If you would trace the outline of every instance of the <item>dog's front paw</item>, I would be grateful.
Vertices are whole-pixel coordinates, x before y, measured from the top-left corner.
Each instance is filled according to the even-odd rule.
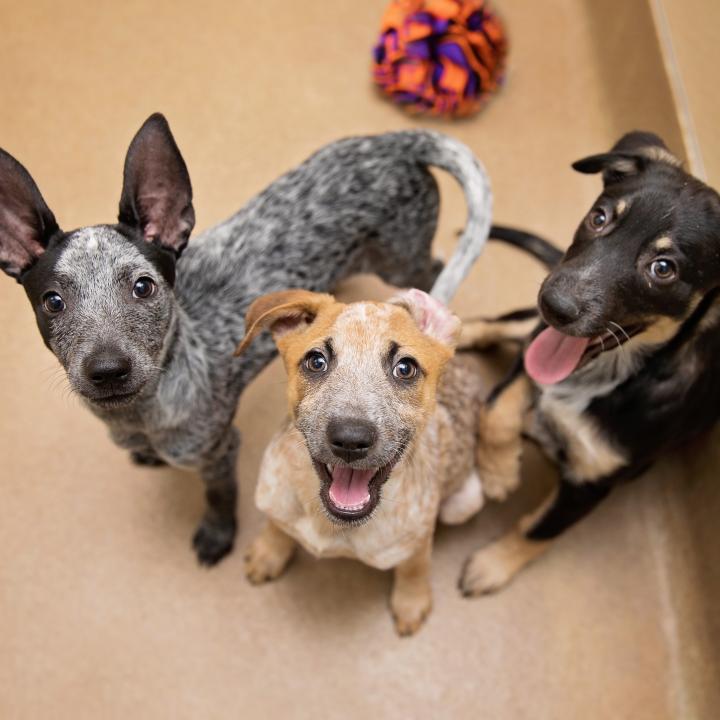
[[[462,594],[467,597],[472,597],[495,592],[507,585],[521,569],[544,552],[548,546],[548,542],[529,540],[517,531],[512,531],[497,541],[477,551],[469,557],[464,567],[459,583]]]
[[[193,538],[192,544],[200,564],[210,566],[217,564],[220,560],[232,551],[236,532],[236,523],[230,522],[221,524],[203,519]]]
[[[131,461],[137,465],[151,467],[159,467],[167,465],[166,462],[152,452],[132,451],[130,453]]]
[[[431,611],[432,605],[432,595],[429,586],[421,589],[411,589],[394,588],[390,604],[396,630],[399,636],[404,637],[413,635],[418,631]]]
[[[469,557],[464,567],[460,581],[460,590],[465,597],[472,597],[495,592],[499,590],[507,584],[515,574],[514,570],[499,551],[498,543],[477,551]]]
[[[283,573],[292,556],[293,545],[285,543],[276,543],[269,541],[265,535],[261,533],[251,545],[244,557],[244,568],[245,574],[250,583],[257,585],[276,579]]]
[[[496,501],[504,501],[510,493],[518,488],[520,481],[521,455],[522,449],[520,443],[514,443],[501,447],[491,447],[480,444],[477,455],[477,462],[482,483],[482,489],[485,496]]]

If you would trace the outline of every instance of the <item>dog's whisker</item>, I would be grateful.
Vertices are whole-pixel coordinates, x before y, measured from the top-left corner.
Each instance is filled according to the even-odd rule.
[[[616,347],[621,347],[621,342],[618,337],[613,330],[609,327],[607,327],[608,332],[612,335],[616,342]]]
[[[610,321],[610,324],[614,325],[616,327],[624,334],[627,341],[629,341],[630,337],[623,327],[619,324],[613,321]]]

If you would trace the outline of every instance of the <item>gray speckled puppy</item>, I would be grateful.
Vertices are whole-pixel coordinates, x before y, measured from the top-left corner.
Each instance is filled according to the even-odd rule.
[[[267,188],[227,221],[209,230],[184,249],[195,222],[188,171],[163,116],[155,114],[146,121],[132,141],[126,157],[118,223],[62,232],[28,172],[11,156],[0,149],[0,268],[21,282],[34,309],[43,339],[65,368],[71,385],[91,410],[108,424],[113,440],[142,464],[166,463],[199,471],[206,485],[207,509],[193,541],[200,562],[213,565],[231,550],[236,528],[236,458],[240,439],[232,422],[240,392],[276,353],[271,337],[261,337],[241,359],[232,355],[244,332],[243,316],[252,301],[262,294],[293,287],[325,292],[352,273],[371,270],[393,285],[429,289],[441,300],[447,302],[485,243],[490,223],[490,191],[483,170],[465,146],[445,136],[423,130],[341,140],[326,147]],[[437,277],[442,265],[429,253],[438,213],[438,191],[428,165],[446,169],[460,181],[468,202],[468,223],[452,259]]]

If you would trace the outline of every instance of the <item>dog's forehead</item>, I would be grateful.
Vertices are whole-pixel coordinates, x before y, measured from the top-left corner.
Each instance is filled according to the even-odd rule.
[[[62,251],[55,266],[55,274],[79,282],[83,279],[97,280],[104,277],[113,275],[120,271],[149,266],[149,262],[137,248],[116,230],[108,226],[93,226],[80,229],[67,238]]]
[[[417,326],[408,312],[403,308],[388,303],[358,302],[347,306],[338,316],[332,329],[333,336],[342,344],[350,347],[360,345],[367,347],[385,346],[392,341],[401,344],[412,341],[419,333]]]

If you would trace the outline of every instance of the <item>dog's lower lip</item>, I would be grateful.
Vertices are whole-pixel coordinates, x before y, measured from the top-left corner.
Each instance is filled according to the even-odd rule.
[[[114,393],[116,394],[95,398],[87,398],[92,402],[96,404],[110,406],[127,402],[134,398],[137,394],[137,392],[131,392],[127,393]]]
[[[369,495],[366,501],[357,505],[339,505],[332,496],[330,489],[332,482],[332,476],[333,466],[312,459],[316,471],[321,481],[321,488],[320,495],[327,511],[333,519],[346,522],[361,521],[368,518],[373,512],[379,501],[379,488],[388,478],[392,470],[404,452],[400,451],[395,458],[388,463],[376,469],[368,484]]]

